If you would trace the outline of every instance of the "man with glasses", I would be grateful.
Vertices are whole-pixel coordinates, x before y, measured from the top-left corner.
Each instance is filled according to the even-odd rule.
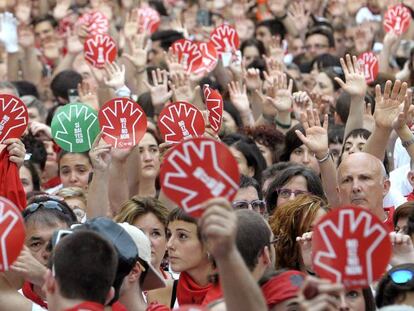
[[[242,209],[246,209],[253,210],[261,214],[261,215],[265,215],[266,211],[266,204],[262,198],[262,194],[260,186],[258,182],[254,178],[243,175],[241,175],[240,183],[239,185],[239,189],[232,203],[233,208],[237,210]]]
[[[21,272],[21,274],[26,280],[23,286],[22,291],[25,297],[31,300],[42,307],[47,308],[46,298],[45,294],[42,290],[43,281],[43,276],[50,257],[50,241],[54,232],[61,229],[68,229],[73,224],[77,222],[76,216],[67,204],[58,198],[53,196],[42,195],[33,198],[30,203],[23,212],[23,216],[25,223],[26,234],[25,245],[28,251],[23,260],[20,256],[18,261],[36,268],[26,272]]]
[[[334,55],[335,49],[335,42],[332,30],[326,26],[316,26],[312,28],[307,32],[304,46],[306,59],[311,62],[316,57],[320,55],[329,53]]]

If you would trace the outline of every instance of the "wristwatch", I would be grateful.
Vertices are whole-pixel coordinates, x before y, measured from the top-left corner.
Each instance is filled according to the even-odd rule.
[[[413,136],[410,140],[406,141],[402,141],[402,145],[405,149],[406,148],[411,145],[414,144],[414,138]]]

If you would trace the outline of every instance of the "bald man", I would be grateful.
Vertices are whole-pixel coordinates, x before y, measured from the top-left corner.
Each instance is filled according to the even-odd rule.
[[[382,162],[375,157],[367,153],[360,152],[351,154],[340,164],[337,175],[339,199],[342,205],[346,205],[350,204],[369,209],[374,214],[385,223],[393,228],[392,219],[393,210],[385,211],[383,207],[383,199],[390,189],[390,183],[387,178],[385,169]]]

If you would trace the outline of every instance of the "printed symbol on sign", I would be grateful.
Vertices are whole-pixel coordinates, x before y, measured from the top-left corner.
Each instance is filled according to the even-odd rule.
[[[130,136],[129,135],[126,125],[126,118],[120,118],[121,128],[121,133],[120,138],[123,139],[129,139]]]
[[[188,140],[181,144],[182,149],[173,149],[165,160],[173,169],[165,174],[163,180],[163,189],[169,191],[173,191],[181,196],[180,201],[180,206],[189,213],[199,210],[201,206],[200,197],[205,197],[206,188],[202,187],[195,187],[189,180],[190,176],[197,178],[208,190],[214,196],[217,194],[229,199],[234,195],[238,187],[238,183],[234,181],[220,165],[218,152],[216,149],[216,142],[211,140],[202,141],[198,147],[194,140]],[[215,177],[211,176],[200,166],[194,164],[199,162],[203,160],[203,164],[212,168],[210,174],[215,174]],[[191,177],[190,181],[195,181]],[[194,170],[193,165],[197,167]]]
[[[355,209],[345,209],[338,212],[338,220],[327,219],[316,226],[316,232],[320,234],[323,243],[323,247],[315,253],[313,261],[315,269],[319,269],[318,273],[327,273],[332,276],[333,281],[338,282],[343,282],[346,287],[355,286],[367,286],[374,281],[374,268],[373,264],[374,260],[374,253],[379,251],[380,244],[389,237],[386,229],[374,220],[371,214],[363,210],[356,215]],[[360,246],[361,240],[365,243],[364,247]],[[346,250],[345,259],[343,252],[344,248]],[[365,272],[362,267],[365,267]]]
[[[361,267],[358,255],[358,240],[356,239],[347,239],[346,242],[347,254],[347,258],[346,273],[349,275],[358,275],[362,274],[362,267]]]
[[[101,67],[107,62],[112,62],[116,55],[116,45],[110,36],[103,34],[98,34],[93,37],[88,38],[85,43],[85,59],[94,66]]]
[[[217,196],[221,195],[221,194],[225,188],[225,185],[221,182],[220,182],[209,176],[208,175],[203,168],[199,167],[197,167],[193,174],[193,176],[200,180],[210,191],[213,196]]]
[[[402,17],[398,16],[396,18],[396,23],[394,27],[395,27],[395,31],[397,31],[397,32],[401,30],[401,18]]]
[[[98,54],[97,63],[99,64],[103,64],[105,63],[103,47],[98,47]]]
[[[10,263],[9,256],[7,248],[7,240],[10,233],[15,226],[16,226],[19,219],[17,215],[12,210],[8,210],[5,212],[6,207],[4,203],[0,201],[0,232],[2,232],[1,239],[0,244],[1,242],[1,256],[0,260],[4,264],[0,267],[6,272],[9,268]]]
[[[74,134],[76,141],[76,143],[80,144],[84,143],[82,131],[80,127],[80,126],[79,122],[76,122],[75,125],[74,130]]]
[[[10,118],[6,115],[5,114],[0,122],[0,135],[1,135],[4,128],[4,127],[9,120]]]
[[[191,136],[189,132],[186,128],[185,126],[185,122],[183,121],[179,121],[178,123],[185,138],[186,137]]]

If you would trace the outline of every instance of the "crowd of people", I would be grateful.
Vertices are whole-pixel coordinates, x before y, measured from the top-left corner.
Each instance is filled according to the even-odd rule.
[[[414,0],[190,0],[117,0],[1,0],[0,8],[0,93],[18,96],[28,108],[29,123],[22,137],[5,139],[1,146],[9,164],[16,166],[25,197],[17,200],[0,191],[0,195],[13,201],[22,211],[25,229],[25,241],[20,255],[7,271],[0,273],[0,310],[68,310],[129,310],[133,311],[196,310],[301,310],[305,311],[336,310],[370,311],[375,310],[414,310],[414,148],[412,95],[414,84]],[[218,91],[223,99],[222,123],[219,132],[213,132],[205,112],[205,136],[225,144],[237,162],[240,177],[239,188],[231,202],[221,196],[202,203],[203,215],[195,219],[163,192],[159,171],[167,154],[174,146],[164,141],[157,124],[159,114],[167,104],[180,101],[188,102],[204,112],[203,88],[206,84]],[[318,277],[312,261],[312,232],[319,220],[331,211],[346,205],[359,206],[371,212],[388,228],[392,249],[391,259],[380,280],[362,288],[353,288]],[[129,97],[140,105],[147,116],[148,128],[137,146],[118,150],[103,140],[100,132],[88,152],[70,152],[61,148],[52,133],[51,125],[54,114],[67,104],[82,103],[97,111],[108,101],[118,97]],[[171,47],[179,39],[209,42],[211,31],[227,22],[237,31],[240,45],[217,57],[212,68],[190,73]],[[109,22],[107,31],[117,44],[117,60],[97,69],[84,58],[84,43],[91,31],[80,18],[91,12],[101,12]],[[383,26],[387,10],[398,5],[410,13],[403,30]],[[143,29],[140,10],[150,8],[155,12],[157,23]],[[376,71],[361,62],[360,56],[371,51],[378,62]],[[11,183],[7,178],[0,174],[0,183]]]

